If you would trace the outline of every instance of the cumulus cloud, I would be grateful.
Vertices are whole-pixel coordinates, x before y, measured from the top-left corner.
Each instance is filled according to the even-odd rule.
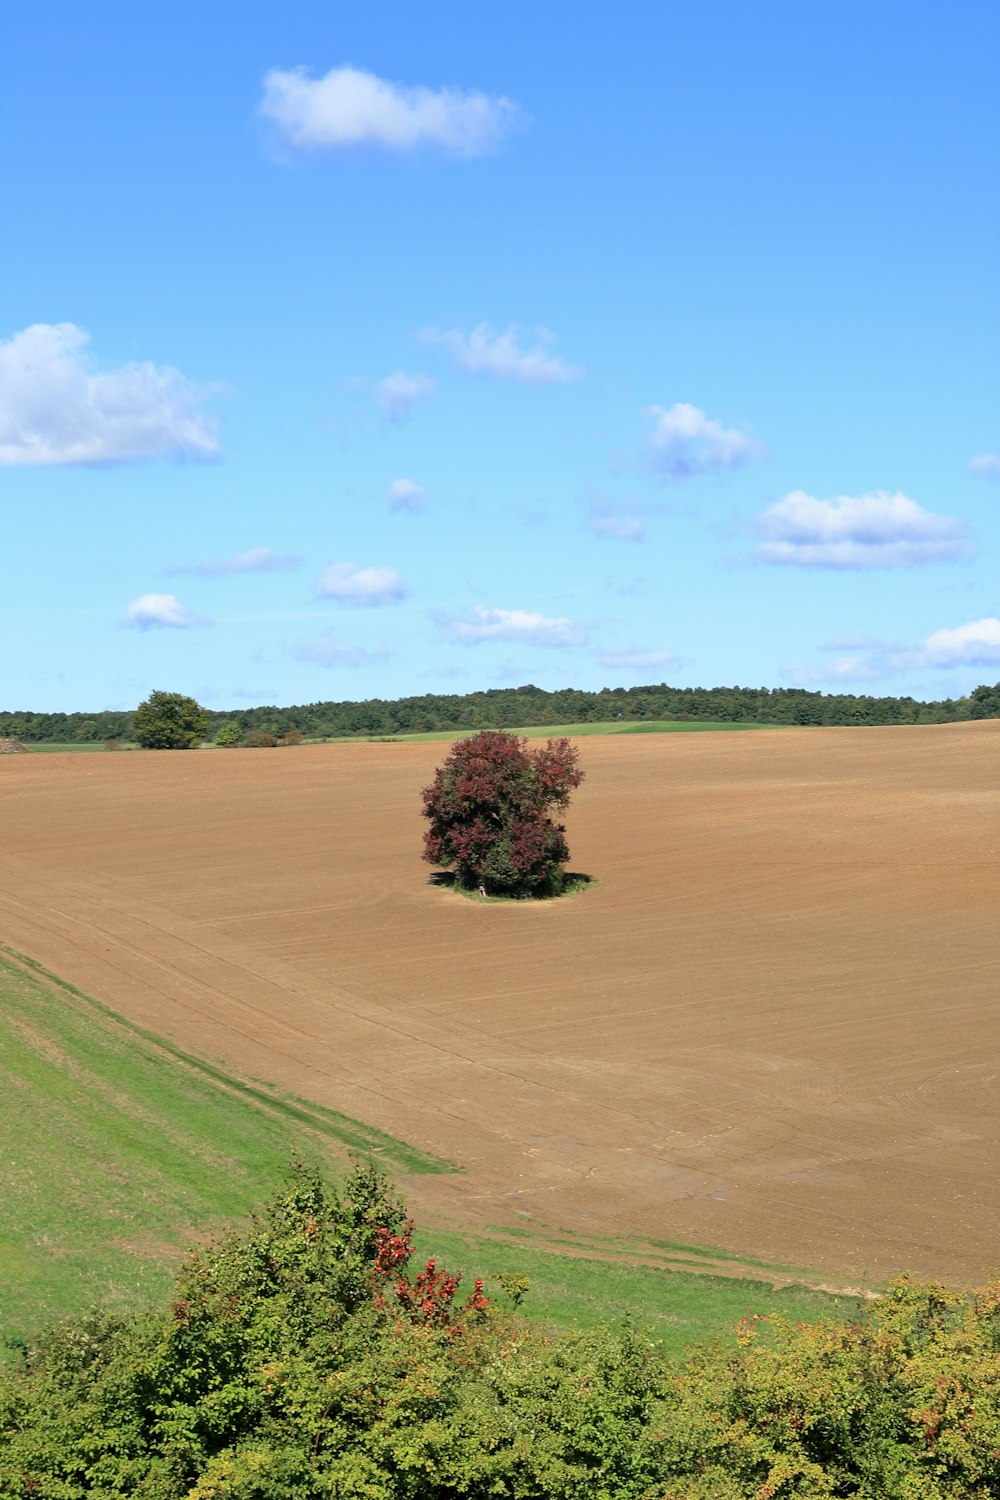
[[[355,668],[385,660],[389,653],[383,649],[372,651],[348,642],[340,640],[327,631],[300,642],[290,648],[290,655],[300,661],[330,669],[341,667]]]
[[[593,535],[629,542],[640,542],[646,539],[647,531],[646,524],[642,516],[635,509],[616,507],[604,502],[596,501],[590,505],[587,521],[588,528]]]
[[[1000,620],[996,617],[986,617],[956,627],[939,629],[924,639],[921,649],[922,662],[932,666],[993,665],[1000,663]]]
[[[497,379],[506,379],[531,384],[567,383],[582,378],[582,369],[549,352],[555,336],[545,329],[536,329],[533,343],[526,345],[521,341],[521,330],[514,324],[501,334],[493,330],[489,324],[483,323],[474,328],[468,335],[458,330],[426,329],[421,336],[427,341],[439,344],[449,350],[459,367],[470,373]]]
[[[352,562],[340,561],[331,564],[321,572],[316,584],[316,595],[321,598],[330,598],[348,605],[378,606],[401,601],[408,593],[402,574],[398,570],[387,567],[356,568]]]
[[[376,387],[376,400],[392,421],[402,422],[408,419],[417,403],[432,396],[436,390],[436,383],[428,376],[421,373],[410,374],[401,370],[397,370],[380,381]]]
[[[113,464],[163,455],[175,455],[204,460],[214,458],[219,450],[217,423],[199,407],[207,392],[195,386],[176,369],[137,361],[103,373],[94,367],[85,350],[90,336],[74,323],[34,324],[0,344],[0,465]]]
[[[251,548],[228,559],[219,559],[196,563],[171,565],[166,571],[172,576],[187,574],[210,577],[253,572],[266,572],[287,571],[300,565],[301,559],[293,555],[279,552],[267,547]]]
[[[952,519],[929,512],[903,494],[878,491],[858,497],[841,496],[827,502],[796,490],[768,508],[753,524],[761,540],[753,554],[758,560],[771,564],[850,569],[881,567],[906,567],[954,560],[965,552],[961,525]]]
[[[519,106],[508,98],[475,91],[400,85],[353,67],[341,65],[314,79],[304,67],[268,70],[263,79],[264,93],[258,109],[284,142],[301,150],[332,150],[369,145],[403,152],[430,145],[457,156],[475,157],[495,149],[507,132],[523,118]]]
[[[565,617],[552,618],[536,612],[489,608],[476,605],[461,616],[439,616],[438,623],[443,633],[448,639],[466,644],[477,644],[489,641],[500,641],[547,647],[571,647],[584,645],[588,634],[586,627]]]
[[[976,477],[992,480],[1000,480],[1000,454],[984,453],[974,457],[969,464],[969,470]]]
[[[136,597],[126,607],[123,624],[127,627],[144,631],[157,628],[186,629],[207,623],[195,615],[172,594],[159,594],[151,593]]]
[[[633,645],[628,647],[614,648],[606,648],[595,653],[596,660],[603,666],[613,669],[649,669],[668,666],[676,668],[683,664],[683,659],[678,653],[662,650],[652,650]]]
[[[390,509],[394,511],[401,510],[417,511],[424,508],[426,504],[426,493],[424,488],[411,479],[403,477],[395,479],[389,486],[388,495]]]
[[[737,468],[764,455],[763,446],[750,435],[736,428],[726,428],[689,403],[678,402],[668,409],[653,404],[645,413],[653,424],[647,438],[647,452],[652,467],[672,478],[686,478],[714,471]]]

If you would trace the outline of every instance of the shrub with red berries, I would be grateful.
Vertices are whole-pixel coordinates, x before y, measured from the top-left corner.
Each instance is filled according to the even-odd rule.
[[[558,894],[563,888],[569,852],[563,825],[552,820],[550,812],[564,809],[584,774],[577,764],[578,752],[568,739],[550,739],[544,747],[529,750],[527,740],[504,730],[487,730],[457,743],[423,794],[423,814],[431,822],[424,841],[424,858],[430,863],[454,870],[458,885],[490,895],[541,896]]]

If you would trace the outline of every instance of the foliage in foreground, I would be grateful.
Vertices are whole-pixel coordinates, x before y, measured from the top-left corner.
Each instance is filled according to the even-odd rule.
[[[563,826],[552,821],[549,811],[566,808],[571,791],[583,781],[576,748],[566,739],[550,739],[544,747],[529,749],[526,740],[502,730],[486,730],[456,744],[423,793],[423,812],[430,824],[424,840],[424,860],[454,870],[460,886],[487,894],[513,896],[558,894],[563,884],[565,862],[570,857]]]
[[[628,1327],[585,1336],[554,1336],[491,1305],[478,1281],[469,1293],[433,1263],[412,1274],[409,1224],[383,1180],[372,1169],[358,1169],[339,1196],[300,1169],[249,1232],[194,1254],[182,1268],[170,1307],[124,1322],[101,1317],[58,1327],[24,1352],[23,1368],[0,1379],[0,1494],[53,1500],[135,1496],[150,1500],[430,1500],[434,1497],[557,1497],[576,1500],[731,1500],[740,1498],[856,1496],[871,1500],[938,1500],[995,1496],[1000,1484],[1000,1284],[972,1296],[901,1281],[862,1321],[798,1325],[766,1319],[740,1327],[737,1342],[693,1350],[682,1364],[669,1361]]]

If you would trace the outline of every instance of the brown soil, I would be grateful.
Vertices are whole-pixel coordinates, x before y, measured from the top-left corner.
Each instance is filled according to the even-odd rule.
[[[151,752],[128,756],[25,756],[6,763],[0,776],[0,938],[166,1037],[359,1117],[466,1166],[463,1176],[411,1179],[406,1192],[418,1209],[483,1223],[560,1226],[593,1236],[633,1232],[875,1280],[901,1268],[967,1280],[1000,1268],[1000,722],[941,727],[587,738],[579,742],[587,777],[568,815],[573,865],[600,883],[559,903],[480,903],[432,886],[420,857],[419,793],[445,752],[441,744],[359,744],[257,754]]]

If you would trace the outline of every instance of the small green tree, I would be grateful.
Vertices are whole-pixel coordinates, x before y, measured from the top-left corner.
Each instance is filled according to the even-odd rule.
[[[219,747],[232,747],[240,745],[243,735],[240,725],[234,720],[224,721],[217,731],[214,737],[214,744]]]
[[[135,715],[135,738],[143,748],[162,749],[193,748],[202,742],[207,731],[209,715],[194,699],[180,694],[154,690],[146,701],[140,704]]]

